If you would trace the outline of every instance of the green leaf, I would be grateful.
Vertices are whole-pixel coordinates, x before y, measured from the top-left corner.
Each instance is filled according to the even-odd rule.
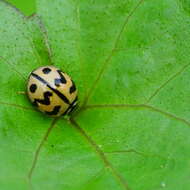
[[[37,0],[37,16],[26,18],[0,0],[0,64],[1,76],[0,107],[1,111],[0,118],[0,169],[0,185],[2,190],[19,189],[49,189],[86,190],[90,189],[129,190],[162,190],[186,190],[190,188],[189,178],[190,172],[189,168],[190,124],[189,118],[190,110],[189,66],[190,62],[190,25],[189,16],[190,5],[189,1],[165,0],[130,0],[126,1],[120,0],[92,0],[88,1],[66,0]],[[17,92],[25,90],[27,76],[34,68],[48,64],[53,64],[59,67],[72,76],[79,90],[80,107],[71,117],[52,119],[36,111],[31,105],[26,96]]]
[[[34,13],[35,11],[35,1],[33,0],[27,0],[27,4],[24,0],[6,0],[9,2],[14,5],[26,15],[28,15],[28,16]]]

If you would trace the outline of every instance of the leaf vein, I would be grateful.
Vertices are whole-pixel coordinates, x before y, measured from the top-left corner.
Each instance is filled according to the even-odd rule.
[[[0,104],[14,107],[26,110],[36,111],[37,113],[37,110],[31,107],[24,106],[12,103],[9,103],[0,101]]]
[[[181,116],[174,115],[174,114],[163,110],[150,105],[144,104],[96,104],[92,105],[89,105],[85,106],[83,110],[89,109],[102,108],[139,108],[139,109],[141,108],[149,110],[156,112],[157,112],[168,117],[176,120],[185,124],[189,127],[190,127],[190,121],[189,121],[185,119],[180,117]]]
[[[43,41],[45,45],[48,56],[49,61],[52,66],[54,64],[52,59],[53,55],[52,49],[49,41],[48,32],[45,25],[42,20],[40,16],[37,15],[36,18],[37,18],[39,22],[38,21],[39,28],[42,34],[44,39]]]
[[[5,61],[6,64],[10,66],[10,68],[22,78],[22,80],[26,81],[26,78],[28,78],[23,75],[25,74],[23,74],[15,68],[14,64],[13,64],[3,57],[1,55],[0,58],[1,59],[4,61]]]
[[[167,86],[167,84],[168,84],[176,78],[181,74],[184,72],[185,72],[185,71],[190,65],[190,64],[188,64],[184,66],[178,71],[174,74],[168,79],[164,82],[163,81],[163,85],[162,83],[161,86],[157,88],[147,100],[146,103],[149,103],[155,96],[159,94],[159,93],[163,88]]]
[[[31,167],[28,173],[28,178],[30,182],[33,174],[33,172],[37,164],[37,160],[38,162],[40,152],[45,142],[49,136],[52,130],[55,126],[55,125],[58,120],[58,118],[54,118],[52,121],[50,126],[47,130],[41,141],[36,150],[34,154],[34,156]]]
[[[126,18],[117,36],[112,49],[110,53],[107,57],[103,63],[101,68],[98,74],[97,75],[97,76],[91,87],[88,91],[83,103],[83,105],[84,107],[87,103],[89,99],[101,78],[105,70],[111,59],[120,40],[122,34],[128,23],[130,19],[137,9],[143,2],[145,0],[139,0],[139,2],[137,4],[126,17]]]
[[[126,181],[120,174],[113,166],[107,158],[103,151],[102,151],[93,139],[85,132],[73,118],[70,118],[69,120],[71,124],[88,142],[95,150],[98,155],[105,165],[106,167],[110,169],[113,175],[118,181],[123,188],[127,190],[129,190],[129,189],[128,185]]]
[[[123,154],[130,153],[134,153],[141,156],[146,157],[155,157],[165,160],[166,162],[169,161],[173,162],[173,165],[175,165],[175,161],[174,158],[165,157],[161,155],[154,153],[147,152],[149,153],[139,151],[134,149],[130,149],[126,150],[116,150],[105,152],[105,154]]]

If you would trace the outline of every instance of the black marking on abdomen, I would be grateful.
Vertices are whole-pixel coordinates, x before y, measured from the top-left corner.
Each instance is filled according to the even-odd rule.
[[[60,84],[66,84],[67,81],[66,80],[64,76],[65,75],[63,75],[61,70],[57,70],[58,74],[59,74],[60,78],[56,78],[54,81],[54,82],[56,86],[60,86]]]
[[[71,106],[76,104],[78,99],[77,95],[76,97],[72,103],[71,102]]]
[[[42,72],[45,74],[49,74],[51,71],[51,69],[47,67],[46,67],[42,69]]]
[[[72,113],[72,111],[76,108],[77,104],[78,97],[77,96],[74,100],[63,114],[63,115],[67,115],[68,113],[68,115]]]
[[[70,94],[76,91],[76,87],[74,82],[71,80],[72,82],[72,86],[70,88]]]
[[[41,82],[46,85],[48,84],[45,80],[36,74],[35,73],[31,73],[31,74],[33,77]]]
[[[31,74],[34,78],[38,80],[44,84],[59,96],[65,103],[70,105],[70,103],[66,96],[56,89],[52,87],[51,86],[50,84],[38,75],[34,73],[31,73]]]
[[[76,107],[77,105],[77,104],[71,107],[70,108],[67,112],[68,115],[70,115]]]
[[[34,93],[36,91],[37,87],[37,85],[35,84],[31,84],[29,88],[31,93]]]
[[[34,105],[38,106],[37,102],[38,103],[45,105],[50,105],[50,98],[49,97],[53,95],[51,92],[47,91],[45,93],[44,91],[43,97],[44,95],[44,99],[34,99],[34,103],[33,101]]]
[[[48,112],[49,111],[44,112],[49,115],[57,115],[58,114],[61,107],[62,106],[55,106],[52,111]]]

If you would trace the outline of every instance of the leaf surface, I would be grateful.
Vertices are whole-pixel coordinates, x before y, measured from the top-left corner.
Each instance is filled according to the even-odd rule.
[[[1,150],[0,164],[1,168],[0,177],[0,182],[2,189],[51,189],[86,190],[90,189],[129,190],[146,190],[150,189],[161,190],[186,190],[190,188],[188,180],[189,176],[189,147],[190,143],[189,98],[190,91],[189,82],[190,25],[189,16],[190,4],[186,1],[160,0],[156,2],[152,0],[137,0],[133,1],[113,0],[82,1],[68,0],[63,1],[39,0],[37,4],[37,16],[27,19],[0,0],[0,34],[1,45],[0,50],[0,67],[2,72],[1,76],[0,107],[1,111],[0,120],[0,136]],[[53,64],[71,75],[77,86],[79,91],[80,109],[70,118],[62,118],[55,120],[35,111],[25,95],[17,93],[25,89],[27,75],[37,66]]]

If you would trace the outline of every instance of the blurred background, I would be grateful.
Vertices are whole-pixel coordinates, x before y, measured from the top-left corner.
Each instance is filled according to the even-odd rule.
[[[26,0],[28,1],[24,0],[7,0],[7,2],[8,2],[16,7],[21,11],[27,16],[31,15],[31,14],[35,13],[36,6],[35,5],[35,0]]]

